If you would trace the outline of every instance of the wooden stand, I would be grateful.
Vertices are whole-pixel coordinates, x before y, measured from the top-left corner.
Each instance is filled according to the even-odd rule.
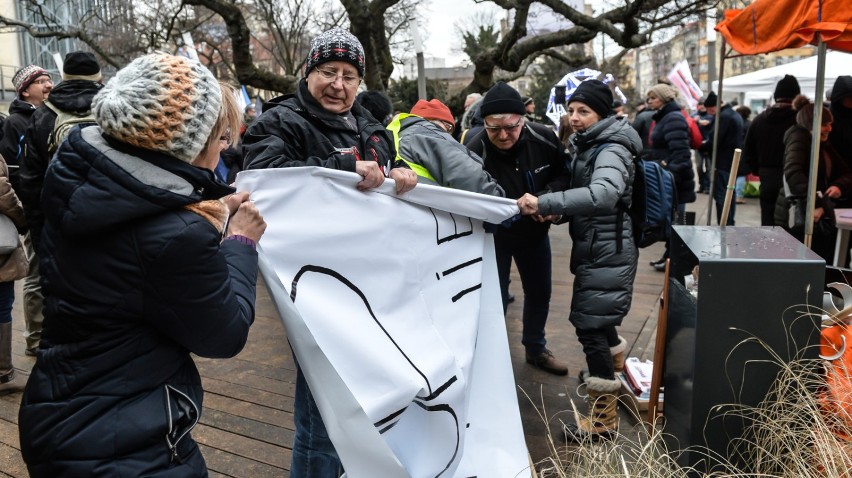
[[[666,259],[664,283],[659,306],[656,336],[653,363],[653,368],[650,395],[646,419],[650,427],[654,427],[658,415],[659,401],[659,394],[662,382],[665,356],[666,337],[668,310],[668,291],[670,271],[670,259]]]

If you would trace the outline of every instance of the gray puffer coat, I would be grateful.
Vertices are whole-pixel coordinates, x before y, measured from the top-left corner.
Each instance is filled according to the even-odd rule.
[[[612,116],[603,119],[586,130],[572,135],[569,148],[573,149],[572,176],[571,189],[539,196],[539,208],[541,215],[560,214],[568,216],[573,243],[571,255],[570,270],[575,275],[570,317],[571,324],[580,329],[592,329],[620,325],[630,308],[638,257],[638,252],[631,233],[632,227],[629,215],[622,211],[629,206],[634,174],[634,156],[642,152],[642,143],[637,133],[624,119]],[[621,248],[616,247],[619,231],[621,236]]]

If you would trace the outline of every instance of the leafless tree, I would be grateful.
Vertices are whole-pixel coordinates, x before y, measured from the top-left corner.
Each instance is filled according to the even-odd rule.
[[[658,30],[679,25],[686,19],[702,13],[715,6],[718,0],[632,0],[598,14],[587,15],[561,0],[473,0],[479,4],[495,4],[510,14],[511,21],[492,44],[478,45],[466,50],[475,68],[474,78],[466,89],[459,93],[459,99],[471,92],[483,92],[495,82],[495,71],[515,72],[524,70],[530,59],[545,52],[552,56],[559,53],[554,49],[562,46],[589,42],[599,34],[604,34],[621,47],[627,49],[642,46],[650,42],[651,34]],[[567,27],[529,36],[527,26],[533,4],[548,8],[555,15],[566,21]],[[469,35],[477,36],[477,32],[467,31],[464,36],[466,43]]]
[[[310,36],[331,25],[347,26],[365,46],[367,71],[365,82],[369,89],[386,89],[393,69],[392,45],[408,42],[408,22],[413,18],[417,0],[327,0],[319,7],[309,0],[149,0],[144,6],[119,0],[90,0],[64,3],[87,6],[79,9],[77,22],[63,23],[43,7],[46,3],[63,3],[59,0],[30,0],[21,3],[40,21],[28,22],[0,16],[0,28],[25,30],[35,37],[74,38],[86,44],[109,64],[118,67],[142,53],[156,49],[177,50],[182,32],[188,32],[198,39],[200,55],[220,74],[230,76],[239,83],[274,92],[292,91],[298,79]],[[494,81],[494,73],[499,69],[509,74],[520,71],[540,54],[558,54],[556,47],[588,42],[601,32],[625,49],[647,44],[653,31],[678,24],[686,18],[715,4],[715,0],[625,0],[622,5],[595,15],[586,15],[560,0],[473,0],[480,4],[495,5],[512,14],[505,30],[493,33],[493,41],[477,45],[477,35],[470,37],[472,48],[466,48],[475,67],[475,77],[463,94],[485,91]],[[527,22],[532,4],[548,8],[556,15],[571,23],[569,27],[544,33],[528,34]]]

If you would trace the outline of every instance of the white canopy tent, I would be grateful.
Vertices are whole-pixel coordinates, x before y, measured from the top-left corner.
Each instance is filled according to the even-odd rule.
[[[750,107],[754,110],[760,110],[772,102],[772,96],[776,83],[787,74],[797,77],[802,93],[811,99],[815,99],[818,57],[815,55],[808,58],[773,67],[767,68],[753,72],[724,79],[724,92],[725,102],[737,97],[739,103]],[[836,51],[829,51],[826,56],[825,69],[825,87],[830,89],[839,75],[852,75],[852,54]],[[713,91],[718,91],[718,81],[713,81]]]

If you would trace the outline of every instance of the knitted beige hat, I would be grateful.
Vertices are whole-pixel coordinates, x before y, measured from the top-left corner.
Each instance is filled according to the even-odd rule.
[[[201,152],[217,119],[221,105],[221,92],[217,81],[209,70],[197,61],[160,52],[156,52],[136,59],[118,72],[93,99],[92,110],[96,121],[104,133],[120,141],[145,149],[162,152],[189,163]]]
[[[652,93],[659,98],[664,102],[668,102],[673,100],[678,97],[679,90],[674,86],[663,83],[660,83],[653,86],[649,89],[647,93]]]

